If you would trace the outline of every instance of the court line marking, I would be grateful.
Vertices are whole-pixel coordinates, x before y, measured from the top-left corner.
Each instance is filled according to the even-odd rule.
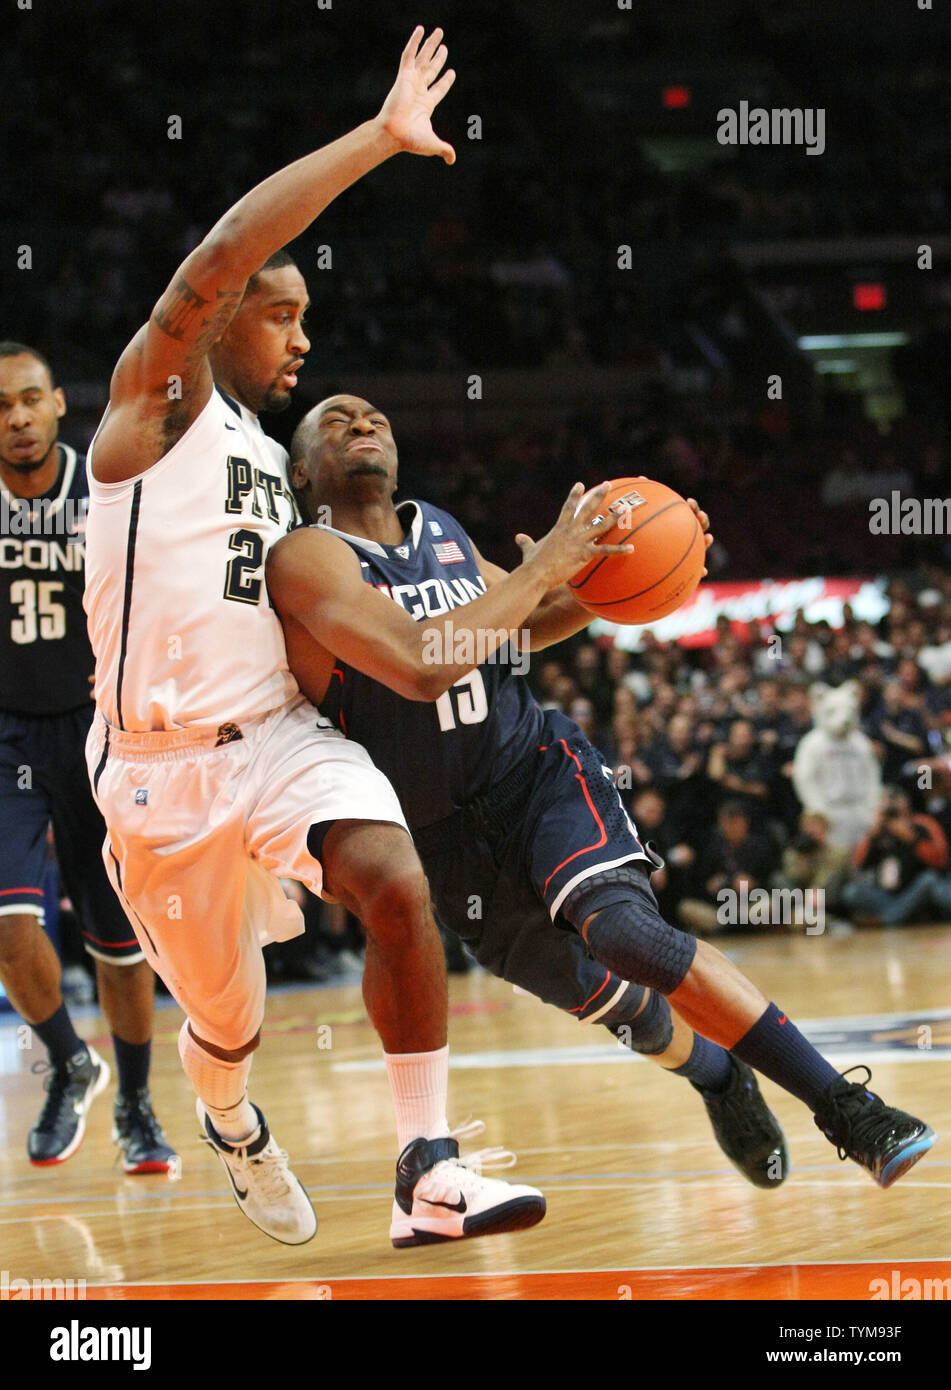
[[[647,1058],[617,1045],[597,1045],[549,1048],[502,1049],[495,1051],[450,1054],[449,1065],[452,1070],[499,1069],[525,1067],[559,1067],[590,1064],[601,1065],[613,1063],[646,1062]],[[836,1041],[822,1039],[822,1053],[828,1057],[856,1059],[856,1064],[926,1063],[941,1062],[951,1065],[951,1047],[923,1049],[909,1047],[902,1049],[864,1048],[850,1040]],[[383,1057],[331,1061],[331,1070],[340,1073],[380,1073],[386,1068]]]
[[[634,1185],[629,1181],[601,1181],[587,1182],[572,1176],[565,1179],[533,1178],[559,1193],[576,1192],[587,1193],[607,1191],[635,1192]],[[327,1203],[365,1201],[375,1193],[389,1192],[391,1187],[387,1186],[353,1192],[344,1192],[320,1188],[307,1188],[308,1193]],[[17,1215],[0,1217],[0,1227],[46,1220],[53,1221],[67,1219],[69,1214],[34,1211]],[[191,1202],[176,1204],[170,1215],[209,1210],[231,1210],[232,1202],[227,1200],[215,1202]],[[840,1178],[805,1178],[797,1183],[797,1188],[820,1188],[841,1191],[844,1183],[851,1176],[846,1173]],[[951,1182],[904,1179],[902,1186],[908,1189],[936,1189],[951,1188]],[[115,1218],[117,1214],[115,1206],[103,1211],[82,1210],[74,1214],[79,1219],[109,1216]],[[663,1176],[642,1179],[637,1186],[639,1191],[666,1184],[670,1178]],[[123,1217],[143,1216],[150,1217],[156,1215],[155,1209],[142,1208],[122,1213]],[[710,1177],[709,1172],[688,1175],[693,1179]],[[72,1198],[64,1200],[75,1203],[95,1199]],[[729,1178],[730,1172],[717,1172],[714,1177]]]
[[[568,1142],[546,1146],[518,1146],[518,1156],[557,1154],[567,1157],[578,1154],[622,1151],[643,1148],[662,1155],[698,1149],[708,1149],[714,1141],[711,1133],[700,1137],[675,1140],[619,1140],[593,1144]],[[388,1157],[340,1154],[327,1156],[298,1157],[293,1160],[295,1168],[340,1164],[349,1167],[391,1163]],[[116,1191],[116,1195],[127,1201],[157,1198],[172,1200],[182,1189],[177,1182],[147,1192]],[[826,1142],[814,1129],[803,1123],[795,1129],[787,1124],[785,1130],[787,1139],[798,1145],[812,1144],[817,1148],[825,1146]],[[36,1183],[39,1179],[31,1172],[7,1173],[3,1179],[7,1189]],[[833,1168],[832,1164],[798,1163],[793,1166],[796,1172],[810,1171],[819,1167]],[[191,1159],[186,1172],[187,1177],[198,1176],[201,1163],[200,1155]],[[35,1194],[28,1200],[41,1201],[82,1200],[75,1198],[61,1198]],[[929,1156],[929,1167],[946,1166],[951,1160],[934,1159]],[[667,1170],[674,1176],[681,1172],[720,1172],[712,1169]],[[141,1179],[135,1179],[116,1171],[116,1178],[141,1184]],[[0,1199],[0,1207],[14,1199]],[[215,1170],[216,1164],[206,1164],[209,1171]],[[103,1182],[107,1169],[101,1169]]]
[[[667,1181],[684,1178],[736,1177],[733,1167],[695,1167],[684,1169],[607,1170],[602,1173],[570,1171],[542,1173],[529,1169],[520,1176],[528,1180],[553,1184],[577,1180],[622,1179],[630,1181],[656,1180]],[[176,1183],[157,1191],[124,1192],[69,1195],[48,1195],[0,1199],[0,1208],[22,1205],[36,1206],[77,1203],[88,1200],[103,1200],[112,1197],[118,1202],[175,1204],[180,1197],[211,1196],[218,1188],[188,1188]],[[309,1192],[328,1192],[346,1190],[360,1192],[389,1191],[392,1187],[392,1181],[350,1183],[342,1182],[314,1183],[306,1185]],[[791,1172],[804,1175],[835,1172],[851,1180],[856,1176],[856,1169],[847,1167],[838,1161],[818,1163],[801,1163],[791,1166]],[[929,1159],[927,1171],[951,1166],[951,1159]]]
[[[89,1200],[120,1200],[124,1203],[173,1203],[186,1193],[205,1195],[217,1189],[189,1189],[187,1183],[193,1177],[197,1179],[202,1175],[191,1168],[186,1170],[185,1185],[181,1181],[157,1183],[151,1190],[130,1191],[118,1188],[93,1194],[69,1195],[41,1194],[35,1188],[28,1197],[0,1196],[0,1210],[18,1205],[40,1205],[78,1203]],[[517,1148],[520,1157],[560,1154],[566,1157],[592,1153],[626,1152],[635,1148],[647,1148],[660,1155],[709,1148],[713,1140],[709,1137],[680,1141],[618,1141],[596,1144],[568,1144]],[[369,1157],[354,1159],[342,1155],[333,1157],[298,1158],[294,1162],[295,1169],[338,1164],[352,1168],[355,1162],[368,1165],[390,1164],[390,1159]],[[685,1169],[663,1169],[663,1175],[672,1178],[702,1176],[716,1177],[732,1171],[719,1168],[693,1167]],[[325,1183],[305,1185],[309,1191],[329,1191],[348,1186],[370,1191],[387,1189],[389,1183],[363,1184]],[[790,1170],[798,1174],[826,1171],[838,1171],[838,1163],[796,1162]],[[813,1144],[818,1148],[823,1141],[808,1128],[798,1132],[787,1129],[787,1138],[795,1144]],[[3,1180],[7,1192],[36,1184],[37,1180],[31,1173],[16,1176],[8,1174]],[[572,1177],[571,1172],[539,1176],[530,1174],[531,1181],[558,1182]],[[951,1160],[928,1156],[928,1171],[950,1165]],[[660,1169],[630,1170],[634,1178],[657,1176]],[[605,1171],[604,1178],[619,1176],[616,1171]],[[843,1167],[844,1174],[854,1176],[852,1169]],[[124,1181],[137,1181],[117,1174]]]
[[[608,1170],[602,1173],[575,1172],[541,1173],[530,1171],[520,1176],[528,1180],[553,1184],[579,1180],[620,1179],[631,1181],[657,1180],[664,1181],[686,1178],[736,1177],[733,1167],[714,1168],[705,1167],[684,1169]],[[176,1184],[173,1193],[124,1193],[114,1194],[116,1200],[125,1203],[176,1203],[179,1197],[211,1195],[220,1189],[188,1189]],[[113,1194],[100,1193],[83,1195],[16,1198],[0,1200],[0,1207],[78,1203],[87,1200],[105,1200]],[[393,1182],[357,1183],[332,1182],[306,1185],[309,1192],[355,1191],[361,1192],[390,1191]],[[790,1171],[804,1175],[826,1172],[841,1173],[844,1178],[855,1178],[855,1170],[833,1162],[794,1165]],[[929,1162],[929,1169],[951,1166],[951,1160]]]

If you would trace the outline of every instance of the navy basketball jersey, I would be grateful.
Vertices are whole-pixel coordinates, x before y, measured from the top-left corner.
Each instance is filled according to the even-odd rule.
[[[40,715],[61,713],[91,702],[89,678],[95,668],[83,606],[86,516],[88,508],[88,491],[84,459],[69,446],[58,444],[60,470],[50,491],[33,499],[18,499],[0,483],[0,710]]]
[[[320,709],[350,738],[364,745],[394,786],[411,829],[438,822],[483,793],[537,746],[543,717],[524,680],[498,652],[493,657],[462,678],[434,702],[411,701],[338,661]],[[361,562],[364,579],[420,621],[443,615],[476,599],[487,589],[465,531],[450,515],[426,503],[406,501],[397,509],[406,534],[400,545],[385,545],[325,527],[353,547]]]

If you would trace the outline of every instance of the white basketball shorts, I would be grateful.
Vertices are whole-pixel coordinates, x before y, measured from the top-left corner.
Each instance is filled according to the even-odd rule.
[[[304,925],[300,909],[285,896],[278,878],[298,879],[318,895],[322,890],[322,868],[307,848],[310,826],[341,819],[391,822],[407,828],[395,791],[364,749],[335,730],[301,695],[286,705],[250,722],[155,733],[120,732],[95,715],[85,749],[95,797],[107,826],[102,859],[148,961],[189,1017],[196,1035],[222,1048],[233,1051],[251,1041],[262,1023],[266,992],[262,944],[299,935]]]

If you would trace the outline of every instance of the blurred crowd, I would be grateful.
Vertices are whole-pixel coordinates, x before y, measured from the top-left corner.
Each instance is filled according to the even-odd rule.
[[[384,404],[397,422],[402,496],[421,496],[455,514],[486,556],[509,568],[519,561],[513,535],[524,529],[535,535],[552,523],[572,483],[639,474],[660,479],[685,496],[695,496],[712,516],[716,543],[707,560],[711,579],[836,575],[860,576],[908,570],[930,561],[951,569],[951,537],[947,534],[878,534],[870,538],[870,502],[898,490],[904,498],[943,498],[951,471],[947,424],[935,415],[904,414],[883,431],[842,400],[829,399],[819,419],[786,408],[785,403],[746,399],[741,388],[719,381],[690,398],[676,393],[660,376],[631,389],[624,409],[596,408],[571,416],[564,424],[524,424],[491,432],[463,414],[456,425],[415,437],[399,425],[399,400]],[[750,516],[762,518],[763,524],[750,526]]]
[[[809,891],[822,887],[827,921],[865,924],[946,919],[951,915],[948,839],[951,835],[951,576],[934,567],[888,584],[890,611],[877,629],[846,610],[844,626],[834,631],[827,622],[808,623],[800,611],[790,632],[777,634],[766,624],[733,625],[723,617],[714,646],[693,650],[649,636],[639,654],[585,640],[543,654],[532,675],[539,700],[570,715],[603,753],[637,827],[667,861],[652,881],[666,916],[700,934],[728,929],[722,889],[748,895],[755,889],[799,888],[808,911]],[[857,718],[842,732],[843,748],[874,760],[873,794],[850,829],[843,831],[833,789],[829,805],[804,804],[796,750],[813,728],[817,699],[851,682]]]
[[[527,0],[469,0],[444,19],[461,78],[439,121],[461,154],[449,177],[416,160],[385,167],[329,210],[299,248],[303,267],[315,265],[318,244],[332,247],[332,269],[311,274],[324,366],[338,370],[644,363],[666,354],[674,360],[755,360],[760,337],[724,252],[729,243],[789,237],[823,238],[913,231],[921,238],[946,229],[949,208],[944,152],[951,86],[925,24],[882,13],[873,27],[832,5],[820,15],[738,3],[624,14],[568,1],[541,9]],[[32,245],[34,273],[12,276],[13,317],[52,326],[51,354],[72,361],[87,380],[103,379],[176,265],[237,196],[278,167],[366,119],[385,92],[407,34],[399,12],[380,13],[275,11],[264,24],[256,0],[209,0],[201,6],[130,7],[119,0],[89,0],[74,15],[35,5],[0,54],[8,144],[24,176],[0,189],[0,220],[12,246]],[[836,132],[820,160],[792,148],[726,150],[715,142],[717,108],[744,98],[771,106],[827,106]],[[698,52],[692,103],[675,112],[660,104],[664,83],[682,79]],[[671,158],[670,138],[706,149],[705,158]],[[854,61],[829,67],[817,55],[846,46]],[[619,274],[617,247],[633,248],[631,267]],[[544,89],[525,78],[544,72]]]

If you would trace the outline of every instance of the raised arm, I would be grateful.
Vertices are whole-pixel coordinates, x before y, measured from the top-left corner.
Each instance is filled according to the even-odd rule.
[[[553,530],[537,544],[522,536],[523,563],[476,600],[444,615],[417,622],[404,610],[363,580],[359,561],[347,543],[318,527],[302,527],[282,539],[268,553],[267,580],[270,596],[288,635],[289,663],[296,676],[301,630],[322,649],[412,700],[435,700],[456,681],[486,659],[521,625],[545,592],[589,561],[599,536],[613,523],[609,513],[594,521],[606,488],[598,489],[576,510],[583,491],[581,484],[572,489]],[[313,701],[323,693],[315,689],[317,665],[309,665],[307,677],[299,682]],[[613,553],[627,547],[604,546]]]
[[[455,75],[451,68],[440,76],[447,54],[439,28],[423,42],[423,27],[417,27],[403,52],[396,80],[377,116],[331,144],[283,168],[250,191],[225,214],[177,270],[146,324],[138,331],[121,356],[111,381],[109,414],[97,441],[93,463],[96,477],[106,482],[134,476],[159,459],[199,414],[213,389],[207,354],[226,329],[243,296],[248,280],[272,254],[301,234],[337,195],[372,169],[399,151],[441,156],[450,165],[455,159],[453,148],[434,134],[430,114],[451,86]]]

